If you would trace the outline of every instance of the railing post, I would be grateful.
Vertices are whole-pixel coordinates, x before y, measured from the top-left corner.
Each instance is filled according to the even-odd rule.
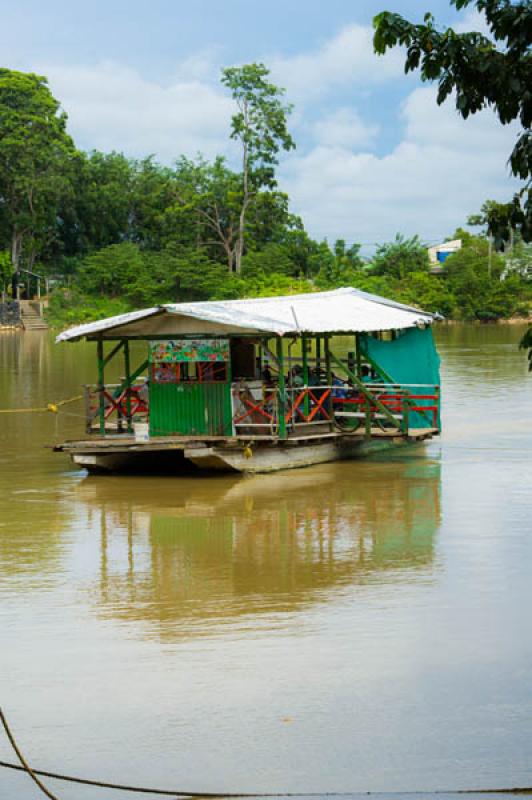
[[[402,415],[401,426],[403,434],[408,435],[409,431],[409,420],[410,404],[408,396],[406,394],[402,396]]]
[[[286,393],[284,369],[284,364],[283,341],[279,335],[276,341],[276,351],[278,366],[278,435],[280,439],[287,439],[286,421],[285,417],[286,411]]]
[[[104,390],[105,386],[104,379],[104,370],[105,364],[103,352],[103,341],[100,337],[97,342],[98,377],[99,407],[99,425],[100,433],[103,437],[105,434],[105,405]]]
[[[367,439],[371,439],[372,433],[371,403],[368,397],[365,397],[365,435]]]

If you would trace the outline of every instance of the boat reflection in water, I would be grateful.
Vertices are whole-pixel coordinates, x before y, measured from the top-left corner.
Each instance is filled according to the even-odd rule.
[[[78,486],[78,497],[88,508],[93,527],[99,530],[101,542],[97,577],[89,579],[91,595],[101,616],[142,624],[141,635],[172,639],[225,633],[243,627],[278,626],[304,606],[329,601],[356,586],[432,580],[434,569],[434,536],[440,521],[440,464],[415,456],[405,460],[334,463],[295,472],[244,479],[221,477],[210,480],[145,478],[87,478]]]

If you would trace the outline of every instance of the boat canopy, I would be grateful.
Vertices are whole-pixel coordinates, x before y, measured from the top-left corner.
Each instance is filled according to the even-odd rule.
[[[180,334],[198,336],[257,334],[275,336],[297,336],[303,334],[326,334],[369,333],[378,331],[408,329],[432,324],[439,316],[352,288],[342,288],[332,291],[249,299],[167,304],[116,316],[70,328],[56,337],[57,342],[82,339],[111,339],[133,337],[137,338]]]

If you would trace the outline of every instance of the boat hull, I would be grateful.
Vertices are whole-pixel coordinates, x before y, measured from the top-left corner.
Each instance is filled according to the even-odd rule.
[[[398,436],[366,439],[362,437],[344,436],[299,442],[188,442],[162,450],[152,450],[148,444],[139,447],[102,449],[74,447],[62,449],[68,450],[75,464],[95,473],[129,472],[192,471],[214,472],[225,471],[246,474],[268,473],[335,461],[360,458],[379,452],[389,450],[431,437],[429,434],[415,437]]]

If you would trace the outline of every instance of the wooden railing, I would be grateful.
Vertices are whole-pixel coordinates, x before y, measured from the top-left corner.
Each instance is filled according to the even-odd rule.
[[[406,435],[411,427],[428,427],[439,431],[439,418],[440,398],[439,385],[364,384],[364,391],[342,383],[333,385],[289,387],[283,393],[276,387],[264,389],[264,395],[258,398],[245,388],[233,389],[233,395],[238,397],[238,408],[233,418],[235,435],[259,435],[280,436],[279,420],[284,418],[284,426],[287,436],[309,433],[317,426],[331,431],[337,429],[346,433],[354,433],[363,428],[368,436],[377,431],[395,431]],[[416,421],[412,414],[419,414],[416,426],[411,423]]]
[[[363,424],[367,432],[376,427],[382,430],[396,430],[406,434],[412,426],[412,413],[420,415],[424,426],[439,430],[440,396],[440,387],[433,384],[368,384],[365,385],[365,392],[347,392],[344,397],[338,396],[334,399],[334,414],[336,423],[339,428],[346,431],[354,431]]]
[[[347,433],[365,432],[369,437],[378,429],[406,435],[412,427],[428,427],[439,431],[440,391],[437,385],[366,384],[362,387],[353,387],[347,383],[313,386],[289,387],[282,391],[277,387],[249,387],[245,383],[232,385],[233,433],[238,436],[260,436],[277,437],[301,435],[338,430]],[[134,422],[147,422],[149,414],[149,392],[146,382],[135,382],[129,387],[119,384],[106,384],[101,390],[97,384],[84,386],[87,433],[132,433]]]
[[[84,393],[87,433],[125,433],[132,432],[133,422],[147,421],[149,412],[148,391],[146,385],[143,381],[142,383],[133,383],[130,387],[126,387],[122,384],[106,384],[102,389],[97,385],[87,385],[83,387]],[[104,430],[102,430],[102,416],[104,423]]]

